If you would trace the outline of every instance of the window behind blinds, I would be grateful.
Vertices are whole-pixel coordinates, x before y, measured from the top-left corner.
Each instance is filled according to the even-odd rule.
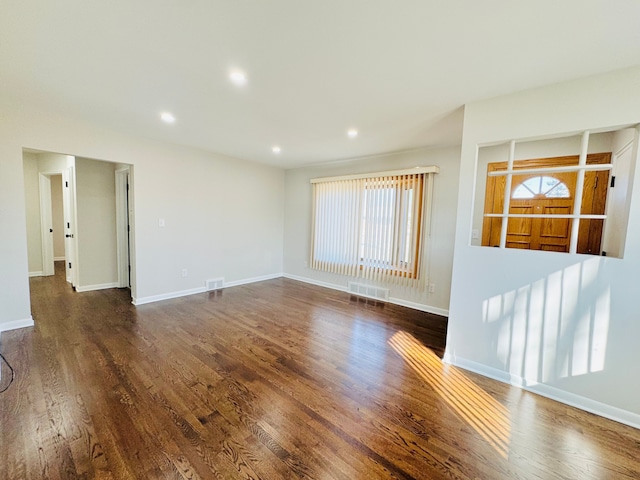
[[[407,171],[383,172],[378,174],[320,179],[313,180],[313,225],[310,267],[323,271],[378,281],[416,286],[421,283],[422,258],[424,231],[429,219],[432,174],[437,172],[437,167],[426,167]]]

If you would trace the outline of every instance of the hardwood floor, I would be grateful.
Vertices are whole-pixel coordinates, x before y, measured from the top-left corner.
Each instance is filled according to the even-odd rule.
[[[73,293],[61,276],[31,279],[32,309],[37,327],[2,333],[1,349],[16,371],[16,380],[0,398],[0,479],[80,478],[327,479],[415,478],[428,479],[601,479],[640,478],[640,431],[607,420],[441,363],[446,331],[446,319],[391,305],[366,303],[339,292],[280,279],[136,307],[131,306],[126,290]]]

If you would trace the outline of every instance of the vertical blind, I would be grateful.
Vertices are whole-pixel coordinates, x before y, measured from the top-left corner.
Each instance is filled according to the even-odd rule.
[[[367,175],[313,179],[313,217],[312,224],[311,267],[318,270],[382,282],[415,286],[421,284],[423,240],[429,222],[433,173],[437,173],[437,167],[423,167],[403,171],[383,172]]]

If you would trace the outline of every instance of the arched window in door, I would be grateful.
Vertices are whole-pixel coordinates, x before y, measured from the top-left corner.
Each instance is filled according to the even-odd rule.
[[[558,179],[550,176],[536,176],[526,180],[516,187],[512,195],[512,199],[554,198],[570,198],[570,191],[566,184]]]
[[[487,163],[487,187],[485,193],[485,217],[483,225],[482,245],[500,246],[502,242],[503,218],[508,218],[503,248],[515,248],[564,252],[570,252],[574,228],[578,231],[575,253],[600,254],[607,191],[609,183],[610,153],[587,154],[584,176],[579,222],[574,218],[576,187],[579,167],[579,155],[513,161],[511,194],[507,197],[509,208],[505,214],[505,197],[506,179],[497,180],[508,167],[508,162]]]

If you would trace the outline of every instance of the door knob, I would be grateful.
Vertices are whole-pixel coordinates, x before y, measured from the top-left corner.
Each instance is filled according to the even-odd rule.
[[[65,237],[68,238],[74,238],[73,234],[66,234]]]

